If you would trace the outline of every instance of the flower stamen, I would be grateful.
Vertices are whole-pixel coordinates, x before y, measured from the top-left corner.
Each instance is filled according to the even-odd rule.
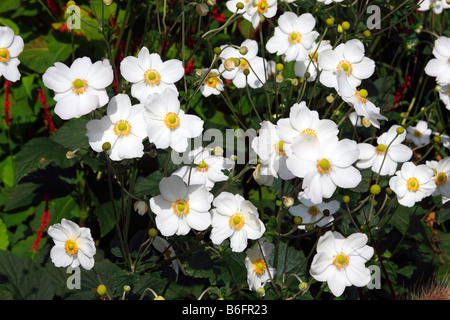
[[[340,72],[342,68],[342,71],[343,69],[346,75],[350,75],[351,74],[353,69],[351,64],[350,62],[346,60],[343,60],[339,62],[337,67],[336,68],[337,72]]]
[[[297,43],[301,42],[302,36],[302,34],[294,31],[290,33],[288,39],[289,43],[293,44],[297,44]]]
[[[382,144],[381,144],[376,147],[376,151],[378,155],[383,155],[385,153],[386,149],[386,145]]]
[[[412,177],[407,180],[407,187],[409,190],[414,192],[417,191],[420,185],[418,179],[414,177]]]
[[[308,209],[308,214],[309,214],[314,217],[315,216],[321,212],[317,207],[318,206],[310,206]]]
[[[318,136],[315,134],[315,130],[311,129],[312,128],[308,128],[299,132],[301,133],[299,134],[307,134],[312,135],[316,137]]]
[[[345,267],[349,264],[350,257],[341,252],[339,254],[334,256],[333,259],[333,263],[339,270]]]
[[[72,87],[72,91],[74,92],[78,95],[82,94],[85,92],[86,88],[88,85],[86,80],[80,79],[76,79],[73,83]]]
[[[237,230],[241,229],[244,225],[245,221],[244,215],[240,213],[236,213],[232,215],[229,220],[229,223],[231,227]]]
[[[317,164],[316,166],[320,174],[325,174],[323,173],[329,174],[331,169],[331,166],[328,160],[324,158],[325,159],[319,160],[321,161],[317,160]]]
[[[10,54],[9,50],[3,47],[1,48],[0,49],[0,62],[7,62],[10,58]]]
[[[259,275],[263,274],[266,269],[266,262],[262,259],[259,259],[254,262],[255,272]]]
[[[168,128],[173,129],[179,126],[180,122],[180,120],[176,113],[170,112],[168,113],[167,113],[165,117],[164,122]]]
[[[144,74],[144,81],[149,85],[154,86],[158,85],[161,79],[161,75],[154,69],[148,69]]]
[[[116,135],[124,136],[128,136],[131,130],[131,126],[129,122],[126,120],[120,120],[116,122],[114,126],[114,131]]]
[[[78,251],[78,246],[76,241],[71,239],[70,239],[66,241],[64,247],[67,253],[71,254],[72,255],[77,253]]]
[[[176,201],[172,203],[172,207],[176,215],[181,216],[187,215],[189,211],[189,205],[187,201],[183,199],[177,199]]]
[[[267,10],[269,6],[268,7],[268,2],[265,0],[260,0],[258,3],[257,8],[258,6],[258,11],[261,15],[262,14]]]
[[[197,170],[200,172],[204,172],[208,171],[208,166],[205,161],[202,160],[198,165]]]
[[[436,184],[440,186],[446,183],[447,179],[447,175],[443,172],[439,172],[436,176],[435,181]]]

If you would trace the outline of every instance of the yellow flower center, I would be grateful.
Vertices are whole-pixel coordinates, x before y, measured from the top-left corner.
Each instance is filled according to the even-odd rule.
[[[291,32],[289,35],[288,39],[289,43],[293,44],[297,44],[298,43],[301,41],[302,37],[301,33],[297,32]]]
[[[436,176],[435,181],[436,184],[440,186],[446,183],[447,179],[447,175],[443,172],[439,172]]]
[[[218,83],[219,79],[217,75],[216,77],[216,74],[210,73],[205,81],[206,85],[210,86],[211,87],[216,87]]]
[[[128,136],[131,130],[131,126],[127,120],[120,120],[116,122],[114,126],[114,131],[116,135],[124,136]]]
[[[176,215],[181,216],[188,214],[189,210],[189,205],[187,201],[183,199],[177,199],[176,201],[172,203],[172,207]]]
[[[10,53],[9,50],[3,47],[4,48],[0,48],[0,62],[6,62],[8,61],[10,57]]]
[[[208,166],[205,161],[202,160],[198,165],[197,170],[200,172],[206,172],[208,170]]]
[[[417,191],[420,185],[418,179],[414,177],[412,177],[407,180],[407,187],[409,190],[414,192]]]
[[[350,62],[346,60],[343,60],[339,62],[337,68],[336,67],[337,72],[340,72],[342,68],[344,71],[346,75],[350,75],[353,69],[351,64]]]
[[[168,113],[167,113],[165,117],[164,122],[168,128],[173,129],[179,126],[180,122],[180,120],[176,113],[170,112]]]
[[[331,171],[331,166],[328,160],[324,158],[325,159],[319,160],[321,161],[317,160],[317,164],[316,166],[320,174],[325,174],[323,173],[329,174],[330,169]]]
[[[80,79],[76,79],[73,83],[72,87],[72,91],[79,95],[84,93],[87,86],[87,81],[85,80]]]
[[[235,229],[238,230],[242,228],[244,226],[245,220],[244,216],[240,213],[235,213],[230,217],[229,222],[230,226]]]
[[[308,208],[308,214],[312,215],[310,216],[315,216],[321,212],[316,206],[312,206]]]
[[[299,132],[301,133],[299,134],[307,134],[312,135],[316,137],[318,136],[315,134],[315,130],[308,128]]]
[[[309,59],[313,61],[315,63],[317,63],[318,56],[318,52],[313,52],[315,53],[310,53],[309,55]]]
[[[239,65],[239,69],[242,70],[249,69],[250,67],[247,60],[243,58],[241,60],[240,58]]]
[[[414,132],[414,136],[418,138],[421,138],[422,136],[422,132],[421,132],[417,130],[415,131]]]
[[[78,246],[75,240],[70,239],[66,241],[64,246],[67,253],[72,254],[70,255],[76,254],[78,250]]]
[[[149,85],[154,86],[158,85],[161,79],[161,77],[159,73],[154,69],[148,69],[144,74],[144,81]]]
[[[263,274],[266,268],[266,264],[264,260],[262,259],[259,259],[254,262],[255,272],[259,275]]]
[[[360,101],[360,103],[364,104],[368,101],[367,96],[368,95],[367,90],[363,89],[359,91],[357,90],[355,90],[355,94],[356,98]]]
[[[381,144],[377,146],[376,151],[378,155],[381,155],[385,153],[386,149],[386,145],[382,144]]]
[[[258,3],[258,10],[260,14],[262,14],[267,10],[269,6],[268,7],[268,2],[265,0],[260,0]]]
[[[286,154],[284,150],[283,149],[284,145],[284,141],[280,140],[278,143],[274,144],[274,148],[277,153],[283,156]]]
[[[333,260],[333,264],[339,269],[341,269],[345,267],[349,264],[349,260],[350,260],[349,256],[344,254],[342,252],[338,255],[335,255]]]

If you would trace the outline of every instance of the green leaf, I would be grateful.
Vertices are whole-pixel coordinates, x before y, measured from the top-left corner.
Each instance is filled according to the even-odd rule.
[[[50,276],[43,268],[39,268],[30,258],[20,258],[7,251],[0,251],[0,275],[2,275],[6,278],[4,283],[7,290],[12,293],[15,300],[51,300],[54,295],[54,290]]]
[[[20,6],[20,0],[2,0],[2,2],[0,8],[0,13],[6,12],[11,10],[15,10],[19,8]]]
[[[156,171],[143,178],[139,177],[136,183],[134,188],[133,193],[136,197],[144,199],[146,197],[150,197],[158,195],[160,193],[159,188],[159,184],[163,176],[163,175],[160,171]]]
[[[446,202],[440,210],[437,218],[437,222],[440,224],[445,222],[446,221],[450,218],[450,202]]]
[[[360,193],[367,192],[370,188],[370,180],[372,176],[372,172],[371,169],[365,169],[360,171],[362,176],[362,179],[360,183],[354,188],[348,189],[351,191]]]
[[[17,155],[15,159],[16,167],[15,176],[14,178],[16,184],[24,177],[30,173],[39,169],[43,169],[50,164],[62,165],[68,161],[65,156],[68,150],[59,144],[46,137],[37,137],[39,138],[34,138],[27,142],[24,147]]]
[[[7,211],[11,211],[20,208],[26,207],[32,204],[34,201],[38,192],[39,185],[31,182],[22,183],[15,186],[11,188],[10,199],[6,204],[4,210]]]
[[[0,218],[0,250],[7,250],[9,244],[9,240],[5,223]]]
[[[82,118],[78,119],[72,119],[64,123],[56,132],[52,134],[49,138],[53,141],[72,151],[78,148],[89,148],[89,143],[88,139],[86,135],[86,124],[90,121],[87,119]]]

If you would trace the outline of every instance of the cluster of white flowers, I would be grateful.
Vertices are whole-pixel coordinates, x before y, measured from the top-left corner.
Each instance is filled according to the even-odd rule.
[[[376,146],[340,137],[338,125],[332,120],[320,118],[319,113],[302,101],[289,107],[289,117],[278,119],[276,123],[261,121],[258,136],[251,141],[251,146],[258,156],[257,181],[268,186],[277,178],[284,180],[303,179],[298,198],[300,204],[289,208],[289,214],[302,218],[301,231],[309,224],[319,227],[331,225],[340,206],[338,201],[323,202],[333,196],[337,189],[355,188],[363,179],[358,169],[370,169],[379,176],[391,176],[389,184],[401,205],[410,207],[429,195],[450,198],[450,158],[418,165],[409,162],[414,152],[403,142],[407,139],[419,147],[429,142],[432,133],[425,121],[419,120],[417,125],[405,129],[395,124],[376,138]],[[140,158],[144,155],[144,143],[146,139],[158,149],[171,149],[177,152],[187,152],[189,140],[202,135],[204,122],[200,117],[185,112],[181,107],[176,84],[185,73],[181,60],[163,61],[160,55],[142,47],[137,56],[124,57],[120,65],[121,76],[131,84],[131,97],[139,101],[135,105],[127,94],[121,93],[109,98],[106,88],[113,83],[114,71],[108,60],[92,62],[89,57],[77,58],[70,67],[58,61],[42,75],[44,85],[54,91],[55,113],[63,120],[79,118],[106,105],[106,112],[101,118],[88,121],[86,128],[90,147],[97,152],[105,152],[112,161]],[[375,61],[365,56],[365,45],[358,39],[349,40],[334,47],[328,40],[318,40],[315,17],[309,13],[284,12],[279,18],[272,37],[267,42],[265,48],[260,48],[255,40],[247,39],[238,46],[227,44],[220,46],[220,53],[216,52],[221,65],[217,68],[200,68],[196,74],[203,79],[199,90],[204,97],[221,94],[224,90],[223,78],[232,82],[237,89],[246,88],[258,89],[265,85],[275,63],[259,56],[259,50],[266,50],[286,62],[295,61],[295,75],[307,81],[318,81],[323,86],[334,90],[354,111],[352,121],[358,127],[358,116],[362,124],[380,129],[380,121],[388,120],[369,99],[367,90],[358,87],[375,73]],[[224,172],[234,170],[234,162],[204,147],[189,151],[190,165],[183,166],[159,182],[159,195],[150,198],[149,207],[155,215],[156,226],[164,237],[187,235],[191,231],[206,231],[209,227],[212,244],[221,245],[228,239],[232,252],[248,251],[245,263],[248,273],[247,279],[250,289],[264,295],[259,289],[275,275],[276,270],[268,264],[274,245],[264,241],[266,228],[256,207],[241,195],[223,191],[215,197],[211,192],[215,184],[230,179]],[[367,236],[359,232],[346,237],[336,232],[327,231],[319,240],[310,270],[311,277],[319,281],[326,281],[333,294],[340,297],[346,286],[364,286],[370,281],[370,273],[364,264],[373,256],[373,249],[367,245]],[[55,244],[51,251],[51,257],[56,266],[93,268],[96,249],[89,229],[64,219],[47,230]],[[435,58],[428,62],[424,72],[436,78],[441,99],[450,111],[450,38],[441,37],[436,40],[433,52]],[[20,79],[18,56],[23,49],[23,40],[7,27],[0,27],[0,75],[13,82]],[[230,11],[239,14],[257,28],[263,19],[275,17],[278,9],[277,0],[230,0],[225,4]],[[422,1],[418,10],[432,9],[437,14],[448,6],[445,1]],[[156,249],[173,257],[174,253],[166,239],[158,237],[154,243]],[[178,272],[181,267],[178,260],[173,260],[173,268]],[[256,240],[253,248],[247,248],[249,240]],[[318,0],[326,5],[333,0]]]

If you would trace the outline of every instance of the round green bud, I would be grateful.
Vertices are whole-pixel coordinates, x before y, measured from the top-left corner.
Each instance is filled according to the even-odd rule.
[[[244,4],[242,2],[238,2],[236,5],[236,7],[237,9],[242,10],[244,8]]]
[[[381,191],[381,187],[379,185],[375,184],[370,187],[370,192],[372,195],[376,195],[380,193]]]
[[[326,24],[329,26],[333,25],[335,21],[334,18],[330,17],[326,19]]]
[[[277,63],[276,65],[276,69],[279,73],[280,72],[284,70],[284,65],[281,63]]]
[[[329,103],[332,103],[334,100],[334,98],[332,94],[331,94],[326,97],[326,101]]]
[[[365,30],[363,33],[364,36],[366,37],[370,37],[371,35],[371,31],[369,30]]]
[[[350,197],[348,195],[344,195],[342,200],[343,200],[344,203],[349,203],[350,201]]]
[[[440,135],[435,135],[433,138],[433,140],[437,143],[441,142],[442,139]]]
[[[245,69],[243,72],[245,76],[248,76],[250,72],[250,70],[249,69]]]
[[[66,3],[67,7],[69,7],[75,5],[76,5],[75,1],[69,1]]]
[[[311,77],[311,75],[309,72],[305,72],[304,76],[306,80],[307,79]]]
[[[153,228],[152,228],[150,229],[149,229],[148,233],[151,238],[155,238],[158,234],[158,233],[157,229]]]
[[[166,299],[162,296],[158,296],[153,299],[155,300],[164,300]]]
[[[308,232],[310,232],[314,230],[315,228],[313,224],[309,224],[305,226],[305,230]]]
[[[389,195],[391,195],[393,192],[391,188],[387,187],[386,189],[386,193]]]
[[[111,144],[108,142],[106,142],[102,144],[102,149],[105,151],[107,151],[111,149]]]
[[[125,292],[129,292],[131,289],[131,287],[127,285],[124,285],[123,288],[124,293]]]
[[[309,287],[307,282],[302,281],[299,285],[299,290],[303,292],[307,290],[308,288]]]
[[[303,222],[301,217],[297,216],[295,218],[294,216],[293,222],[294,220],[294,224],[299,225],[303,224],[301,223]]]
[[[327,217],[330,215],[330,211],[328,209],[324,209],[323,211],[323,215]]]
[[[259,287],[257,290],[257,293],[262,296],[263,295],[265,294],[265,289],[263,287]]]
[[[403,134],[405,130],[403,127],[398,127],[396,130],[397,133],[399,134]]]
[[[434,89],[436,92],[439,92],[441,88],[440,85],[436,85]]]
[[[343,33],[344,30],[341,24],[338,24],[337,29],[337,30],[339,33]]]
[[[248,48],[244,46],[243,46],[239,48],[239,53],[242,55],[246,55],[248,52]]]
[[[215,47],[214,49],[214,53],[218,55],[221,54],[222,50],[220,47]]]
[[[103,285],[99,285],[97,288],[97,293],[100,295],[104,295],[106,292],[106,287]]]
[[[291,197],[283,197],[283,204],[288,208],[293,206],[294,204],[294,199]]]
[[[348,30],[350,27],[350,23],[348,21],[344,21],[342,24],[342,28],[345,30]]]

